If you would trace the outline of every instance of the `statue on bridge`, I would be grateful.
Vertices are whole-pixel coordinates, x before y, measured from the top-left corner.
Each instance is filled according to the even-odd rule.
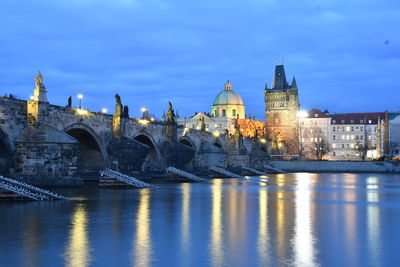
[[[70,96],[69,95],[67,107],[72,107],[72,97]]]
[[[43,78],[41,72],[39,71],[37,76],[34,78],[35,82],[35,89],[45,89],[45,87],[43,83]]]
[[[174,111],[172,107],[172,104],[169,100],[168,104],[169,102],[169,107],[167,115],[167,122],[170,123],[175,123],[175,115]]]
[[[43,83],[43,77],[40,71],[39,71],[37,76],[34,78],[35,82],[34,96],[33,100],[36,101],[48,103],[46,92],[46,88]]]
[[[115,97],[117,104],[122,106],[121,98],[120,98],[119,94],[115,94]]]

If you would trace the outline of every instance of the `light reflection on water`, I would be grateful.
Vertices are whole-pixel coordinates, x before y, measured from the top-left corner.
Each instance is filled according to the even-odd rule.
[[[149,266],[151,261],[152,247],[151,230],[150,203],[150,199],[151,189],[143,189],[139,191],[139,205],[135,220],[136,226],[133,255],[133,260],[134,266]]]
[[[87,229],[88,221],[87,216],[87,212],[86,208],[84,204],[78,204],[73,212],[71,220],[71,227],[69,235],[69,239],[65,254],[66,266],[69,266],[73,267],[78,266],[88,266],[91,260],[90,251],[90,242],[88,236]]]
[[[210,248],[209,246],[210,252],[210,257],[212,266],[221,266],[223,262],[224,254],[223,246],[222,227],[222,218],[221,214],[222,210],[222,180],[217,179],[213,180],[212,189],[212,205],[211,209],[212,209],[211,225]]]
[[[99,189],[94,185],[89,185],[82,189],[56,189],[60,193],[76,197],[77,201],[31,202],[0,202],[0,212],[3,216],[0,222],[0,266],[51,266],[62,261],[67,266],[288,266],[380,266],[400,262],[398,247],[400,236],[397,228],[400,223],[400,176],[379,174],[313,174],[299,173],[274,175],[242,179],[215,179],[208,183],[164,183],[157,189]]]

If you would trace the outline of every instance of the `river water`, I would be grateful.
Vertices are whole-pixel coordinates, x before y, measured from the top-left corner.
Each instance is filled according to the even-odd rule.
[[[103,189],[92,183],[80,188],[59,188],[53,190],[73,198],[73,201],[50,201],[44,202],[0,201],[0,266],[312,266],[400,266],[400,175],[386,174],[317,174],[299,173],[294,174],[282,174],[241,179],[214,179],[207,183],[161,183],[156,189]]]

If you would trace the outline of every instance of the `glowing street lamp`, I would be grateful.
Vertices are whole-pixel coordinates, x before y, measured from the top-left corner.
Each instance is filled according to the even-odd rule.
[[[77,96],[79,100],[79,109],[81,109],[81,102],[84,96],[82,95],[84,94],[78,94]]]
[[[301,110],[297,112],[296,116],[299,118],[307,118],[308,117],[308,113],[306,112],[307,111]]]
[[[101,112],[105,114],[105,112],[106,114],[108,110],[106,109],[108,108],[102,108]]]

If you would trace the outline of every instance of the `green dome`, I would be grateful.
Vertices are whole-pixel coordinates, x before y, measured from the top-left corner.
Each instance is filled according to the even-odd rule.
[[[232,90],[232,86],[228,81],[225,85],[225,89],[216,96],[213,103],[214,107],[216,105],[243,105],[243,101],[240,95],[234,91]]]

